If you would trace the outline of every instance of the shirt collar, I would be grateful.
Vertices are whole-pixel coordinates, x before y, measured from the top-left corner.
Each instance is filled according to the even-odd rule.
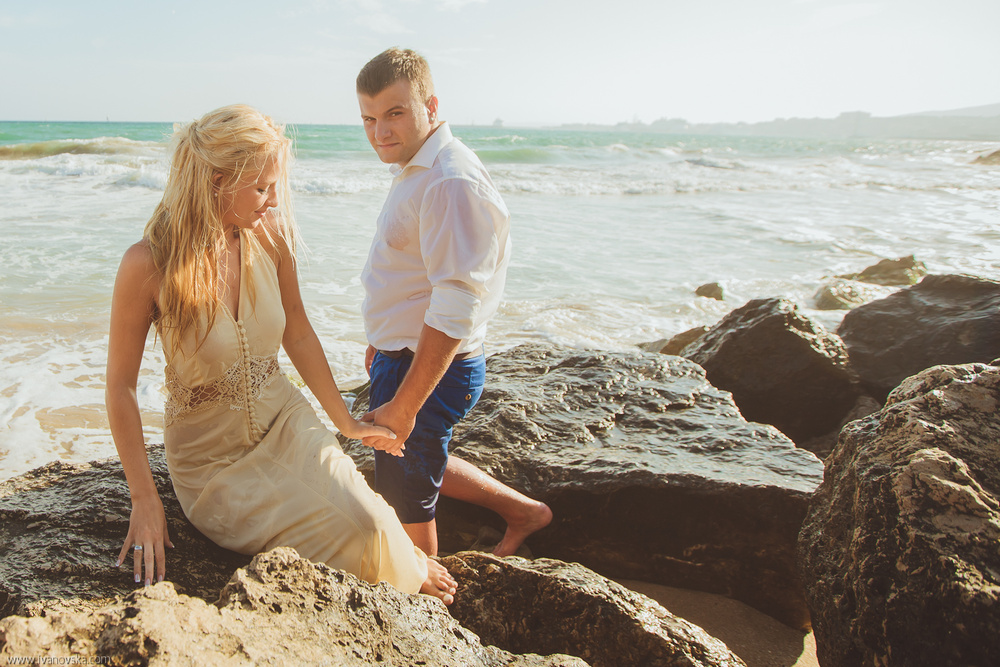
[[[393,176],[397,176],[406,169],[414,166],[428,169],[432,167],[439,152],[454,139],[447,121],[441,123],[434,132],[429,135],[420,148],[407,164],[402,167],[396,164],[391,164],[389,168]]]

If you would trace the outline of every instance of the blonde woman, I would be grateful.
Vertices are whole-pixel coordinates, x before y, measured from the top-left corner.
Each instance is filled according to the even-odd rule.
[[[338,429],[348,437],[393,436],[387,429],[353,420],[340,394],[302,303],[296,274],[294,229],[290,209],[288,174],[290,143],[281,126],[249,106],[235,105],[216,110],[175,132],[171,169],[163,197],[146,227],[143,239],[127,250],[119,268],[112,301],[106,400],[113,437],[128,481],[132,504],[129,530],[117,562],[119,566],[132,549],[136,582],[162,581],[166,573],[164,547],[172,545],[147,458],[136,395],[137,379],[148,329],[155,324],[167,360],[164,442],[173,486],[185,514],[200,531],[222,546],[248,555],[279,546],[292,546],[304,557],[348,571],[372,583],[385,580],[404,592],[424,592],[451,604],[456,584],[444,568],[415,548],[390,507],[369,488],[355,466],[279,366],[276,357],[280,345]]]

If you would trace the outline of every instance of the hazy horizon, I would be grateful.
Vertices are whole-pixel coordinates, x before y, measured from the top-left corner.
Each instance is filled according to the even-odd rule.
[[[237,7],[185,0],[155,6],[111,0],[94,8],[67,0],[55,0],[39,5],[0,5],[0,56],[5,64],[4,96],[0,100],[0,120],[64,122],[173,122],[191,119],[224,104],[244,101],[289,124],[358,125],[354,76],[367,59],[393,44],[413,48],[429,58],[441,104],[441,116],[458,125],[490,125],[499,117],[507,127],[551,127],[566,124],[613,124],[680,117],[692,123],[756,123],[785,118],[833,118],[856,109],[887,117],[995,104],[1000,85],[1000,44],[992,30],[1000,21],[1000,4],[992,0],[957,0],[946,5],[928,0],[762,0],[758,3],[626,0],[612,9],[594,0],[535,2],[520,0],[322,0],[278,8],[258,0],[248,0]]]
[[[872,117],[889,119],[919,116],[942,118],[976,118],[1000,116],[1000,103],[957,109],[943,109],[928,111],[919,111],[904,113],[896,116],[880,117]],[[51,123],[129,123],[144,124],[181,122],[182,121],[125,119],[84,120],[63,118],[55,119],[22,119],[0,119],[0,122]],[[556,128],[563,126],[609,126],[630,124],[635,121],[622,120],[614,123],[589,123],[585,122],[549,124],[513,124],[503,123],[501,127],[537,129]],[[282,121],[290,125],[315,126],[352,126],[361,127],[361,122],[325,123],[297,122],[293,120]],[[785,120],[810,120],[823,121],[836,119],[838,116],[802,118],[795,117],[777,118],[751,122],[747,124],[767,123]],[[748,121],[724,121],[716,123],[705,123],[690,119],[682,119],[694,125],[725,124],[737,125]],[[451,123],[456,126],[489,127],[494,123]],[[871,113],[864,110],[844,111],[842,114],[857,113]],[[964,113],[980,110],[990,110],[990,114]],[[667,117],[655,118],[648,122],[640,121],[647,125]]]

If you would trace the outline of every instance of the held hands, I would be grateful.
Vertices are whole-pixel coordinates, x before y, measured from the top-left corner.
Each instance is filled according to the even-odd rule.
[[[363,444],[401,458],[405,449],[405,436],[400,438],[389,430],[389,437],[384,437],[376,433],[371,433],[361,439]],[[370,378],[371,375],[371,366],[378,349],[369,344],[365,354],[365,369]],[[362,417],[362,421],[374,427],[375,415],[381,411],[385,406],[374,411],[369,412]],[[412,430],[413,424],[412,419],[406,431],[406,435]]]
[[[148,499],[133,500],[128,534],[116,562],[116,567],[120,567],[130,549],[133,554],[133,564],[136,583],[143,582],[147,586],[152,584],[155,571],[156,582],[164,581],[165,573],[165,558],[164,545],[173,548],[168,532],[163,506],[158,496]]]
[[[340,429],[342,434],[349,438],[356,439],[361,439],[366,444],[369,439],[377,439],[395,443],[396,439],[396,434],[387,427],[370,423],[370,420],[364,420],[360,421],[352,418],[349,424],[345,425],[345,429]]]
[[[362,421],[374,424],[376,422],[392,428],[394,435],[392,439],[374,436],[367,437],[362,439],[363,444],[385,452],[393,456],[402,457],[406,439],[414,427],[415,423],[415,417],[407,415],[396,408],[392,400],[360,417]]]

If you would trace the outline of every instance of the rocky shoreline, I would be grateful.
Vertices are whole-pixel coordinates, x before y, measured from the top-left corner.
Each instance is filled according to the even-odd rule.
[[[309,664],[542,665],[739,665],[745,662],[709,633],[610,579],[632,579],[721,594],[742,601],[798,630],[815,630],[817,658],[825,666],[865,664],[989,664],[987,656],[1000,655],[1000,413],[1000,283],[964,276],[925,276],[914,258],[903,258],[870,273],[833,277],[837,295],[874,294],[850,285],[873,278],[908,287],[851,308],[837,332],[829,332],[782,298],[750,301],[705,331],[689,332],[683,345],[666,340],[630,354],[525,344],[489,358],[490,383],[474,413],[456,431],[456,453],[551,506],[557,520],[528,540],[533,559],[495,557],[469,550],[496,519],[460,502],[443,500],[439,511],[445,565],[459,579],[463,593],[450,609],[428,598],[403,595],[278,549],[250,559],[218,548],[189,525],[173,495],[160,446],[149,450],[175,547],[168,555],[168,581],[136,592],[129,573],[112,568],[130,513],[125,479],[116,458],[74,466],[55,462],[0,484],[0,656],[113,656],[116,664],[267,664],[296,660]],[[346,448],[364,472],[371,469],[370,451],[349,441]]]

